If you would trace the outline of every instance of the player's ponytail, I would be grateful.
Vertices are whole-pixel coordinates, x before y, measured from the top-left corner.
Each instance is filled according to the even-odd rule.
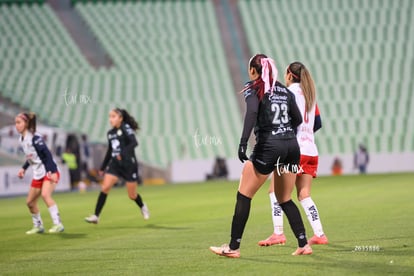
[[[254,68],[260,76],[258,79],[254,80],[252,84],[244,88],[241,92],[243,92],[248,89],[252,88],[257,90],[257,94],[260,100],[262,99],[265,93],[272,92],[274,86],[276,81],[278,72],[275,65],[273,59],[269,58],[263,54],[257,54],[251,58],[249,62],[249,68]]]
[[[132,116],[124,109],[122,109],[116,108],[117,111],[120,112],[123,118],[123,122],[127,123],[134,131],[140,130],[139,125],[133,116]]]
[[[28,118],[27,128],[31,133],[35,133],[36,131],[36,114],[32,112],[28,113],[30,114],[26,114]]]
[[[304,94],[305,102],[305,106],[307,111],[312,109],[315,104],[316,100],[316,91],[314,82],[312,77],[309,71],[302,63],[298,62],[293,62],[287,67],[287,72],[292,74],[293,82],[300,83],[301,89]]]

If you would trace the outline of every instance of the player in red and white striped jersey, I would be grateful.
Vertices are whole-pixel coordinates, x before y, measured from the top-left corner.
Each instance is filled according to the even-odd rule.
[[[300,164],[300,171],[297,175],[296,181],[297,195],[300,202],[314,231],[314,236],[309,240],[309,244],[327,244],[328,240],[323,231],[318,210],[310,195],[312,180],[317,176],[318,156],[318,150],[314,138],[314,133],[322,126],[319,109],[316,103],[316,95],[314,83],[309,71],[301,62],[293,62],[287,68],[285,74],[285,82],[289,89],[295,94],[296,102],[302,115],[303,121],[297,128],[297,138],[300,148],[301,153]],[[273,185],[270,185],[270,189],[269,193],[271,204],[272,214],[272,218],[274,226],[274,233],[265,240],[259,241],[259,246],[268,246],[276,244],[283,244],[287,241],[283,231],[283,213],[281,208],[278,203],[274,192]]]

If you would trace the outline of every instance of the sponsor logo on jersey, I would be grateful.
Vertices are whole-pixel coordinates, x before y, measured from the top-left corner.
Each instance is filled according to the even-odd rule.
[[[294,130],[290,127],[283,127],[283,125],[280,125],[282,126],[275,131],[275,130],[272,131],[272,135],[277,135],[292,131]]]
[[[285,87],[279,86],[275,86],[274,90],[278,92],[282,92],[287,93],[287,89]]]
[[[111,142],[112,151],[112,155],[113,157],[118,155],[120,151],[120,141],[117,139],[112,139]]]
[[[120,129],[117,131],[117,135],[120,136],[122,135],[122,130]]]
[[[269,96],[269,100],[272,102],[287,102],[288,100],[288,99],[287,95],[274,94],[270,94]]]

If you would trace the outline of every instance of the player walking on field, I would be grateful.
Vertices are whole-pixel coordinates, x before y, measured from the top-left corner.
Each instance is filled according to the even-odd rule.
[[[57,203],[52,199],[52,194],[59,180],[60,176],[57,166],[41,135],[36,132],[36,115],[33,113],[19,113],[15,119],[15,125],[16,129],[20,135],[19,141],[26,157],[26,161],[18,173],[18,178],[23,178],[26,171],[30,165],[33,170],[33,179],[31,183],[31,187],[27,196],[26,202],[32,216],[33,228],[25,233],[29,234],[44,233],[44,228],[38,205],[38,200],[41,196],[47,206],[53,222],[53,227],[49,229],[48,233],[56,233],[64,231],[64,227],[61,221]]]
[[[274,173],[273,183],[275,192],[281,207],[287,216],[291,227],[298,241],[298,248],[292,255],[312,254],[312,250],[307,242],[304,225],[297,207],[291,199],[291,194],[294,188],[296,176],[294,173],[299,164],[300,152],[294,129],[301,124],[302,118],[295,101],[295,96],[283,85],[276,81],[277,71],[273,60],[262,54],[258,54],[252,57],[249,63],[249,76],[251,80],[243,91],[246,103],[246,111],[243,131],[239,147],[239,158],[242,162],[247,161],[243,169],[237,194],[237,199],[232,222],[230,243],[217,247],[213,246],[209,248],[215,254],[232,258],[240,258],[240,245],[245,226],[250,212],[251,199],[266,180],[270,173]],[[247,142],[253,128],[255,128],[256,144],[249,161],[246,155]]]
[[[322,127],[322,124],[318,107],[316,103],[316,95],[314,82],[308,69],[301,62],[293,62],[287,68],[284,76],[286,85],[294,93],[297,104],[301,113],[303,122],[297,129],[297,138],[300,148],[301,155],[300,160],[301,171],[297,175],[296,180],[297,196],[305,212],[314,232],[314,236],[309,240],[309,244],[327,244],[328,240],[323,230],[318,210],[310,195],[311,190],[312,178],[316,178],[318,163],[318,151],[314,139],[314,133]],[[259,241],[259,246],[268,246],[276,244],[283,244],[287,241],[283,231],[283,213],[275,195],[272,183],[269,190],[269,194],[272,212],[272,217],[274,228],[274,233],[265,240]]]
[[[107,132],[108,148],[105,158],[101,167],[101,173],[105,172],[102,186],[97,201],[94,214],[85,218],[85,222],[97,224],[99,220],[99,216],[104,206],[108,194],[113,186],[118,182],[119,178],[125,179],[129,198],[137,203],[145,220],[149,219],[150,214],[146,204],[144,204],[140,195],[136,193],[138,174],[138,165],[134,150],[138,143],[134,133],[139,129],[138,124],[132,116],[124,109],[115,108],[109,112],[109,121],[112,128]]]

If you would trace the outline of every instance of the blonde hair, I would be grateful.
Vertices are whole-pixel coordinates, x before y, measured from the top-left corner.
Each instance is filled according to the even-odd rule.
[[[304,94],[306,112],[312,109],[316,102],[316,91],[314,81],[309,71],[302,63],[298,62],[293,62],[287,67],[287,72],[292,74],[293,82],[300,83],[300,86]]]

